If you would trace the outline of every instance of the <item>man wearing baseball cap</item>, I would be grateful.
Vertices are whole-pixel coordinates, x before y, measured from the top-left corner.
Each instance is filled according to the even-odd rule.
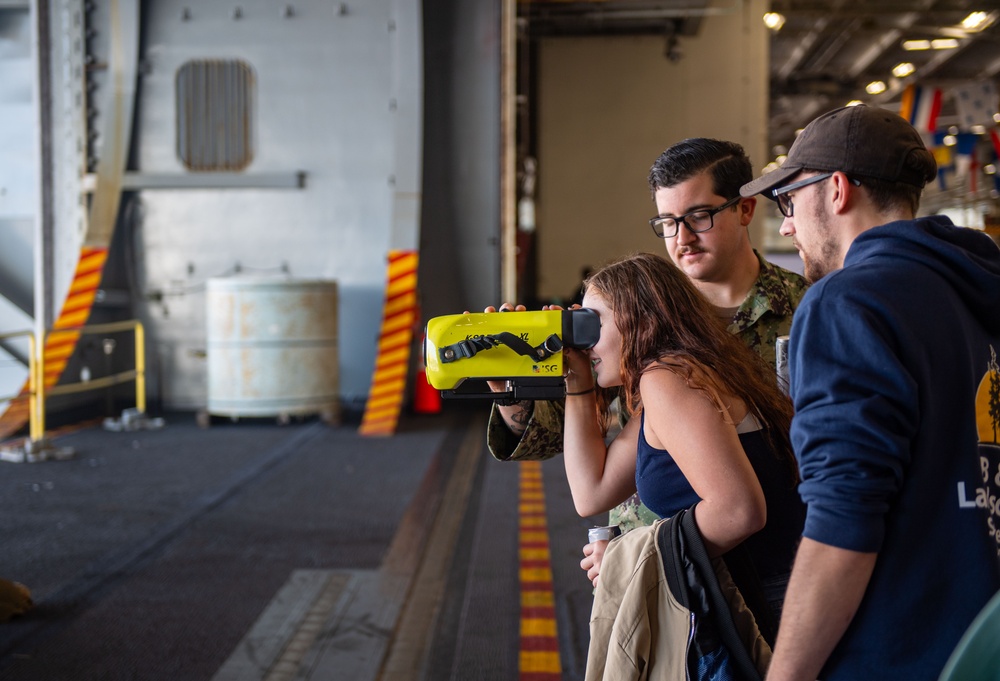
[[[861,106],[836,109],[814,120],[799,135],[781,168],[743,186],[741,196],[761,194],[777,202],[784,219],[780,232],[793,239],[812,285],[793,319],[790,342],[791,392],[796,407],[791,434],[801,473],[800,493],[808,507],[806,524],[789,585],[768,680],[936,679],[965,630],[1000,586],[1000,452],[997,442],[1000,423],[1000,249],[982,232],[954,226],[946,216],[915,218],[923,186],[935,177],[936,165],[917,132],[901,117],[880,108]]]

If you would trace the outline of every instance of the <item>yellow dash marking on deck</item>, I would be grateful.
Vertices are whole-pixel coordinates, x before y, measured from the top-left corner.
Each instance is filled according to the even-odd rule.
[[[554,608],[548,532],[546,527],[545,503],[540,462],[528,462],[520,464],[518,509],[519,527],[518,537],[519,543],[518,559],[522,562],[518,572],[521,585],[521,649],[519,653],[519,673],[521,681],[537,681],[541,678],[551,678],[555,681],[561,676],[561,663],[558,644],[557,623],[554,617],[547,616]]]
[[[542,672],[561,673],[561,666],[559,652],[541,651],[520,651],[520,671],[523,673],[535,673]]]
[[[521,595],[521,605],[523,608],[542,607],[550,607],[554,606],[554,594],[550,591],[523,591]]]
[[[555,620],[548,618],[521,619],[521,636],[543,637],[555,637],[557,633]]]

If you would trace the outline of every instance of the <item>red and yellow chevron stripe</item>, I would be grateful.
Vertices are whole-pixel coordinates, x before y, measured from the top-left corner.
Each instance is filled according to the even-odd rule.
[[[63,329],[85,325],[89,317],[107,258],[107,248],[83,247],[74,276],[59,316],[53,324],[53,329]],[[56,385],[67,363],[72,355],[79,337],[79,332],[64,332],[47,338],[44,347],[44,387],[49,388]],[[25,425],[29,418],[29,407],[27,399],[18,399],[9,403],[7,410],[0,417],[0,439],[10,437]],[[27,395],[29,388],[27,379],[19,394]]]
[[[417,275],[418,253],[412,250],[394,250],[389,252],[386,294],[376,363],[368,398],[359,433],[363,435],[391,436],[395,432],[405,392],[414,325],[417,314]]]
[[[519,496],[519,574],[521,594],[519,681],[559,681],[562,676],[555,612],[541,463],[536,461],[520,463]]]

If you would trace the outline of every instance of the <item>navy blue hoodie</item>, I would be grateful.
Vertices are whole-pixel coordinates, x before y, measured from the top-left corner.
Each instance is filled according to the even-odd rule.
[[[808,508],[804,536],[822,543],[861,552],[879,552],[874,573],[856,616],[824,668],[821,679],[936,679],[965,629],[1000,586],[1000,446],[1000,248],[980,231],[955,227],[946,217],[934,217],[883,225],[859,234],[846,255],[844,268],[824,277],[807,292],[793,320],[790,343],[791,391],[796,408],[791,437],[802,474],[800,493]]]

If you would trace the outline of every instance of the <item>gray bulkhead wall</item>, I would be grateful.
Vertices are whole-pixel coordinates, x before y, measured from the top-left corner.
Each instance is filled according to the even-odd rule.
[[[86,13],[99,30],[85,31],[82,18],[85,12],[83,0],[20,1],[0,4],[0,145],[4,161],[0,174],[0,234],[4,237],[0,255],[0,332],[18,332],[52,325],[52,316],[58,313],[73,280],[85,228],[81,184],[87,146],[84,119],[98,120],[96,102],[101,102],[108,90],[104,68],[89,69],[91,87],[84,93],[84,45],[88,45],[100,65],[107,62],[109,31],[103,29],[107,21],[107,7],[88,3]],[[0,342],[0,394],[18,393],[28,374],[27,337],[18,337]],[[49,398],[49,409],[93,398],[80,394]],[[47,285],[41,291],[37,279],[44,279]]]
[[[715,0],[695,36],[679,36],[680,60],[667,59],[664,36],[546,38],[540,41],[538,87],[539,125],[537,233],[539,296],[544,299],[566,296],[579,286],[582,266],[599,266],[608,260],[637,250],[665,254],[663,242],[654,236],[646,220],[656,213],[647,184],[648,170],[662,150],[684,138],[700,136],[727,139],[741,143],[749,153],[757,175],[771,159],[767,148],[768,36],[761,17],[769,9],[766,0]],[[760,202],[750,235],[758,249],[763,251],[763,214],[769,207]]]
[[[38,144],[39,112],[33,82],[38,76],[33,58],[32,14],[26,2],[23,6],[0,7],[0,145],[3,161],[0,165],[0,235],[4,241],[0,253],[0,332],[4,333],[32,329],[35,238],[41,204]],[[13,395],[19,392],[27,377],[28,339],[23,337],[0,340],[0,395]],[[0,414],[8,403],[0,402]]]
[[[123,288],[130,287],[133,312],[147,324],[150,399],[168,408],[202,408],[206,403],[205,286],[210,278],[240,274],[336,279],[340,286],[340,384],[346,408],[363,405],[371,379],[382,303],[392,210],[392,84],[402,68],[413,68],[411,78],[425,78],[423,185],[420,286],[424,317],[483,307],[499,297],[499,127],[500,1],[425,0],[420,25],[390,28],[393,5],[407,0],[360,0],[356,2],[247,0],[237,4],[220,1],[148,0],[141,2],[142,38],[127,191],[93,320],[131,316]],[[252,71],[251,154],[248,166],[221,175],[186,168],[178,154],[177,76],[184,64],[203,60],[240,61]],[[99,63],[105,61],[107,1],[51,0],[54,34],[51,57],[57,78],[54,137],[59,146],[55,166],[59,180],[57,229],[79,239],[83,120],[82,38],[73,40],[68,31],[75,26],[82,37],[81,13],[86,11],[100,28],[89,36]],[[392,64],[392,32],[422,29],[426,64]],[[57,265],[56,279],[71,279],[79,245],[74,243]],[[30,258],[21,256],[26,282],[6,289],[30,305]],[[95,73],[94,116],[103,116],[104,73]],[[306,179],[302,189],[286,186],[301,171]],[[24,238],[30,240],[30,219],[24,218]],[[92,359],[77,353],[75,365]]]
[[[500,0],[469,2],[465,0],[424,0],[425,107],[424,128],[424,189],[420,252],[419,287],[423,318],[480,309],[499,300],[500,284],[500,48]]]
[[[206,404],[206,282],[214,277],[287,274],[298,279],[334,279],[339,286],[340,391],[346,410],[362,408],[373,372],[382,309],[393,212],[394,146],[393,79],[421,77],[419,62],[394,63],[394,32],[420,30],[420,26],[395,26],[392,7],[397,0],[332,3],[325,0],[299,0],[293,3],[247,0],[240,3],[158,0],[143,3],[143,54],[136,129],[136,173],[147,178],[180,178],[190,186],[140,190],[132,233],[140,313],[150,328],[152,373],[163,381],[152,388],[167,408],[200,408]],[[222,189],[212,172],[191,172],[178,156],[177,71],[193,60],[240,60],[252,70],[252,160],[234,176],[235,187]],[[288,187],[280,180],[305,173],[304,188]]]
[[[0,67],[0,145],[4,160],[0,166],[0,233],[4,238],[4,247],[0,253],[0,289],[5,299],[0,305],[0,314],[6,314],[7,308],[15,308],[30,315],[33,304],[33,243],[36,215],[39,203],[38,179],[39,175],[38,144],[36,129],[38,115],[32,93],[32,81],[36,76],[32,55],[32,17],[26,6],[0,9],[0,30],[4,50]],[[21,318],[16,318],[4,330],[23,322]]]

